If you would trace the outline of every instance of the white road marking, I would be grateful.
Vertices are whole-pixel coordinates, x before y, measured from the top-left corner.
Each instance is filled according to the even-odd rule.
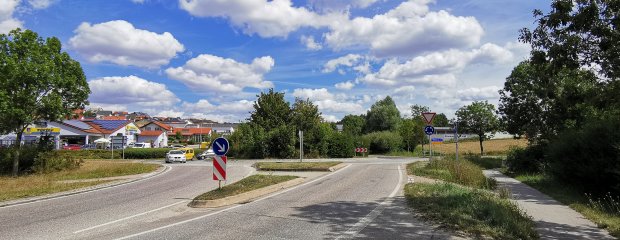
[[[165,173],[171,171],[172,167],[167,165],[163,165],[165,168],[165,170],[159,173],[145,176],[144,178],[136,180],[115,185],[98,188],[90,190],[86,190],[81,192],[72,193],[67,195],[58,196],[54,197],[54,196],[48,198],[36,199],[34,200],[21,203],[11,204],[3,206],[0,206],[0,208],[6,208],[36,203],[59,199],[83,194],[88,193],[90,193],[102,190],[107,189],[118,187],[130,184],[137,183],[142,181],[147,180],[153,177],[159,176]]]
[[[112,224],[126,220],[136,217],[140,216],[157,211],[183,203],[188,202],[186,201],[181,201],[165,206],[155,209],[145,212],[137,214],[123,218],[113,221],[98,225],[84,229],[77,231],[76,231],[72,233],[76,234],[87,231],[104,226]]]
[[[309,184],[313,183],[322,179],[340,172],[345,169],[352,165],[350,164],[342,168],[329,174],[327,174],[311,181],[286,190],[269,195],[263,198],[258,199],[250,203],[238,205],[227,208],[211,213],[205,215],[175,223],[156,228],[134,234],[125,237],[117,238],[117,240],[122,240],[131,238],[157,231],[171,227],[183,224],[215,215],[224,212],[235,209],[239,207],[244,206],[258,202],[290,191]]]
[[[398,165],[399,180],[397,185],[390,194],[387,199],[383,201],[374,209],[367,215],[350,228],[342,235],[335,239],[353,238],[379,216],[383,211],[387,205],[390,200],[397,194],[401,187],[402,183],[402,171],[400,165]]]

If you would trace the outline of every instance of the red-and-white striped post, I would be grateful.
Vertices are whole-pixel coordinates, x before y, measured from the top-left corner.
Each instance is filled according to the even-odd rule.
[[[226,180],[226,168],[227,156],[217,156],[217,155],[213,157],[213,180],[220,180],[218,181]]]

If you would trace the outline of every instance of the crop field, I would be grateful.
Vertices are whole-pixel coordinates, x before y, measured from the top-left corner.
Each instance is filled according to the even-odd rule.
[[[527,139],[496,139],[494,140],[489,140],[483,141],[484,154],[487,155],[499,154],[503,155],[512,147],[523,147],[527,146]],[[469,140],[464,142],[459,142],[459,153],[462,154],[470,153],[475,154],[480,154],[480,146],[478,141],[473,141]],[[434,144],[431,149],[435,152],[439,152],[443,154],[455,154],[455,143],[445,143],[441,144]]]

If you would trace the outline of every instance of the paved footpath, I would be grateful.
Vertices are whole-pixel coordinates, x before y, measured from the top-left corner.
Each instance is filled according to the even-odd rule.
[[[484,174],[497,180],[499,186],[508,188],[511,191],[513,200],[529,215],[532,217],[536,224],[537,230],[539,232],[541,239],[614,239],[606,230],[597,228],[595,224],[574,210],[531,187],[516,180],[516,179],[506,176],[495,170],[485,170]]]

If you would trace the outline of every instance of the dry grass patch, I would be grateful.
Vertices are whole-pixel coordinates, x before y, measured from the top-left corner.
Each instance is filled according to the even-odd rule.
[[[485,155],[491,154],[505,154],[510,148],[515,147],[526,147],[528,141],[525,139],[497,139],[491,140],[483,141],[483,146]],[[480,154],[480,146],[478,141],[466,141],[464,142],[459,142],[459,153],[462,154],[468,153],[475,154]],[[442,144],[436,144],[432,146],[433,151],[440,152],[444,154],[455,154],[455,143],[446,143]]]
[[[297,176],[265,175],[258,174],[250,176],[232,184],[224,186],[220,189],[216,189],[202,194],[193,199],[195,200],[213,200],[236,195],[258,189],[284,182],[297,178]]]
[[[22,198],[31,197],[60,192],[82,188],[109,182],[112,180],[104,180],[81,182],[64,183],[60,181],[67,180],[90,179],[130,175],[151,172],[157,169],[160,165],[150,164],[113,161],[85,161],[78,169],[68,170],[51,173],[26,175],[15,178],[11,177],[0,177],[0,201],[4,201]]]

